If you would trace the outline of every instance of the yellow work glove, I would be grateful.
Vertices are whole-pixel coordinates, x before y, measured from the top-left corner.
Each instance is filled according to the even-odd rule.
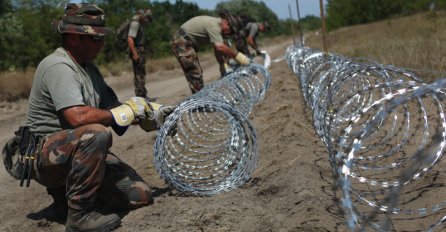
[[[112,114],[113,118],[117,125],[122,126],[127,126],[131,124],[137,117],[144,117],[146,112],[151,111],[151,109],[145,99],[141,97],[132,97],[131,99],[127,101],[123,104],[110,110]]]
[[[157,108],[152,111],[148,111],[144,117],[140,119],[139,123],[141,128],[147,132],[160,129],[160,128],[163,124],[167,116],[168,116],[178,107],[176,106],[167,106],[156,104]],[[153,103],[148,103],[151,104],[155,104]]]
[[[251,61],[247,56],[240,52],[238,52],[234,59],[240,64],[243,65],[248,65],[252,62]]]

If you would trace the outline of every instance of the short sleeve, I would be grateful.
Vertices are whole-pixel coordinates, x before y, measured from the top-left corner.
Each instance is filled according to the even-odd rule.
[[[129,38],[130,37],[136,38],[138,33],[139,25],[140,24],[136,21],[131,21],[130,24],[128,34]]]
[[[57,111],[67,107],[81,105],[85,105],[82,95],[82,88],[77,76],[76,72],[67,65],[62,63],[57,63],[59,64],[54,65],[47,70],[44,75],[43,81],[44,81],[43,85],[47,90],[50,95],[54,105]]]
[[[256,37],[258,33],[259,29],[259,27],[257,23],[252,23],[252,24],[249,31],[249,36],[254,37]]]
[[[221,34],[221,29],[218,25],[218,27],[210,27],[206,28],[206,31],[209,37],[209,39],[211,43],[215,43],[220,42],[220,43],[224,42],[223,38]]]

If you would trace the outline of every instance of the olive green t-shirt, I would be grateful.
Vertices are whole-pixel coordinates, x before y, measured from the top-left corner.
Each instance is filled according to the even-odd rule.
[[[51,54],[42,60],[39,64],[35,73],[28,104],[28,113],[26,125],[30,127],[30,131],[37,134],[48,134],[65,129],[71,129],[68,123],[61,117],[60,110],[73,106],[81,106],[86,105],[103,109],[107,109],[118,103],[117,97],[111,88],[105,82],[103,77],[95,65],[88,63],[82,66],[76,64],[63,48],[58,48]]]
[[[221,29],[220,25],[221,21],[221,18],[208,16],[197,16],[184,23],[181,27],[191,38],[196,45],[201,46],[214,43],[219,42],[223,43],[223,38],[221,34]]]

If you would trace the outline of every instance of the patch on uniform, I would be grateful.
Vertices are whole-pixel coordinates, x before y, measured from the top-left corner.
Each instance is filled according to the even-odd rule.
[[[94,135],[93,133],[85,133],[85,135],[84,133],[80,139],[79,138],[80,141],[87,140],[91,139]]]
[[[21,162],[21,156],[19,150],[19,146],[17,142],[14,137],[7,142],[3,148],[2,153],[3,162],[6,170],[9,174],[17,180],[21,178],[21,174],[23,171],[23,162]]]

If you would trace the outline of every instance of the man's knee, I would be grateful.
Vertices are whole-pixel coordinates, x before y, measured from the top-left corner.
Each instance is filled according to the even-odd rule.
[[[91,124],[78,128],[83,130],[82,134],[79,141],[83,141],[88,140],[97,144],[103,145],[107,147],[107,151],[112,144],[112,137],[113,139],[111,132],[104,126],[100,124]]]
[[[119,160],[115,160],[115,162],[111,163],[112,158],[108,158],[108,170],[105,177],[104,182],[100,188],[99,191],[98,199],[101,205],[118,209],[132,209],[148,205],[153,203],[152,193],[150,188],[138,174],[132,169],[126,165],[119,162]],[[127,169],[123,167],[128,167]]]
[[[146,206],[153,203],[153,199],[150,187],[144,182],[142,181],[134,181],[131,185],[129,189],[126,194],[129,200],[129,207],[132,208],[138,208],[144,206]]]

